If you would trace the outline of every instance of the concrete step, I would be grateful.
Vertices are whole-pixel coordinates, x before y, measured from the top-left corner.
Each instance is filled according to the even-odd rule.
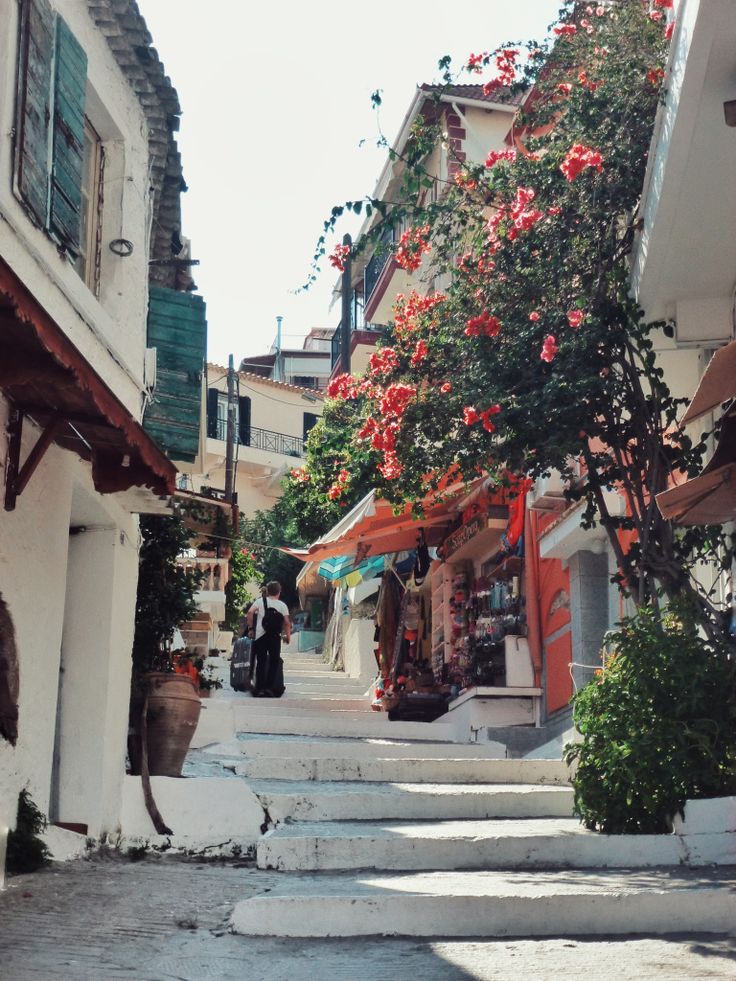
[[[354,720],[359,720],[370,713],[370,707],[366,700],[347,699],[338,694],[332,698],[305,698],[289,695],[288,686],[286,693],[279,701],[280,712],[284,712],[293,717],[313,716],[319,714],[338,714],[342,717]],[[257,698],[247,702],[247,711],[252,714],[273,715],[274,699]]]
[[[414,759],[418,756],[424,759],[492,759],[493,748],[487,744],[455,744],[390,740],[386,738],[346,739],[326,737],[317,740],[306,737],[275,736],[262,738],[245,735],[221,749],[214,745],[209,751],[228,755],[234,750],[250,758],[271,757],[309,759],[337,758],[348,759]]]
[[[366,781],[374,784],[382,782],[468,784],[566,784],[569,778],[568,769],[562,761],[538,760],[451,759],[451,747],[444,759],[421,759],[421,748],[416,746],[414,758],[389,759],[375,758],[313,758],[277,757],[249,758],[236,765],[236,774],[249,779],[262,779],[332,781]]]
[[[236,903],[230,923],[235,933],[253,936],[296,937],[339,937],[385,935],[429,937],[583,936],[587,935],[668,934],[679,932],[721,933],[731,931],[736,920],[736,893],[733,870],[654,870],[631,873],[617,871],[495,872],[442,872],[402,875],[336,875],[287,877],[272,890]]]
[[[586,830],[574,818],[537,818],[519,820],[397,822],[383,821],[302,822],[282,825],[264,835],[257,845],[257,863],[259,868],[298,871],[375,869],[386,870],[530,869],[553,868],[634,868],[677,865],[684,859],[682,841],[675,835],[603,835]]]
[[[234,704],[235,731],[265,734],[280,734],[314,736],[339,736],[353,738],[368,738],[382,735],[390,738],[453,742],[454,729],[446,723],[390,722],[386,713],[366,712],[357,720],[340,713],[315,713],[309,716],[290,716],[284,713],[256,715],[242,708],[245,701]],[[278,705],[268,699],[268,703],[278,712]],[[247,699],[247,707],[250,708],[251,700]]]
[[[411,783],[373,784],[350,782],[317,783],[309,781],[249,780],[248,785],[267,809],[272,822],[297,821],[317,822],[355,820],[431,820],[537,817],[568,817],[572,816],[573,792],[571,788],[551,786],[515,785],[421,784]]]
[[[338,675],[344,677],[348,677],[342,672],[337,672],[333,671],[330,665],[316,657],[296,657],[292,655],[287,655],[282,657],[285,672],[292,671],[313,671],[322,673]]]

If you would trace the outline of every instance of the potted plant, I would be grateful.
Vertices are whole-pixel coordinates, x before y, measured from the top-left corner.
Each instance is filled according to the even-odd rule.
[[[140,551],[132,678],[129,751],[132,771],[146,777],[150,775],[178,776],[196,727],[201,706],[194,676],[175,672],[170,648],[175,629],[197,612],[194,597],[201,578],[201,573],[178,566],[175,558],[188,546],[190,533],[178,517],[147,516],[141,518],[142,545]]]
[[[204,663],[201,658],[195,661],[195,666],[199,672],[199,695],[200,699],[210,697],[212,691],[223,688],[223,684],[220,678],[216,676],[214,665],[208,665],[204,668]]]

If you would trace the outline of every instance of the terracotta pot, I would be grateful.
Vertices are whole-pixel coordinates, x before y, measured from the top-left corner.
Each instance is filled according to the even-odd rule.
[[[199,699],[206,699],[210,698],[211,694],[211,689],[207,689],[199,688]]]
[[[145,675],[148,692],[148,714],[147,719],[149,772],[151,776],[180,776],[183,763],[197,726],[201,705],[197,687],[192,679],[182,674],[157,672]],[[137,730],[129,748],[133,772],[140,773],[140,732],[138,721]]]

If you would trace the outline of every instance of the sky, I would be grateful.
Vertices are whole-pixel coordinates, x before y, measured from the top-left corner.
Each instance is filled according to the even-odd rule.
[[[333,205],[372,193],[386,159],[386,151],[375,146],[381,131],[393,142],[419,83],[437,81],[437,61],[448,53],[459,68],[471,52],[493,50],[501,41],[543,37],[558,10],[559,0],[466,0],[458,6],[437,0],[373,0],[369,3],[290,0],[250,3],[243,0],[137,0],[164,65],[179,95],[183,111],[178,141],[189,191],[183,195],[183,234],[192,240],[192,255],[201,262],[192,272],[208,307],[208,360],[225,365],[230,352],[236,359],[268,352],[276,334],[276,315],[283,316],[283,345],[298,347],[310,328],[338,325],[339,301],[330,309],[337,274],[324,258],[319,281],[306,292],[297,292],[306,280],[317,239]],[[360,222],[352,215],[337,231],[356,234]],[[382,90],[380,115],[371,108],[371,92]],[[485,81],[485,76],[465,76],[460,81]]]

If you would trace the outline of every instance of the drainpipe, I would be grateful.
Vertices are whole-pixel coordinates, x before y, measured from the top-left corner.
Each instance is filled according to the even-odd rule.
[[[540,560],[538,546],[538,514],[527,507],[525,519],[525,546],[527,554],[525,565],[529,648],[533,666],[535,687],[541,686],[543,664],[542,659],[542,629]]]

